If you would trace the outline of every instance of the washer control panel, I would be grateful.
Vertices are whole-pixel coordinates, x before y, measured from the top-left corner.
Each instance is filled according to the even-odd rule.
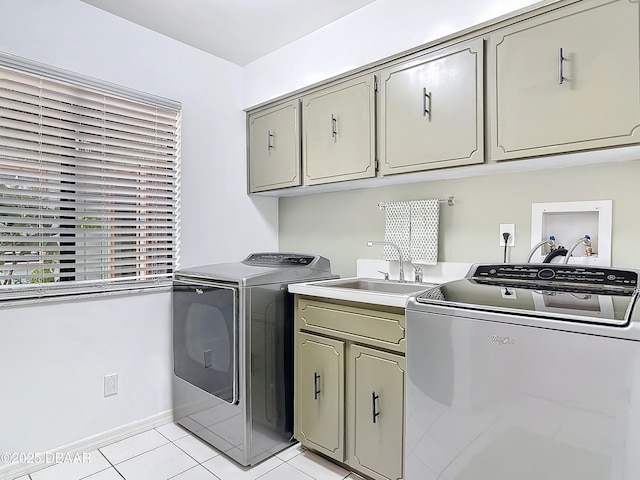
[[[638,271],[599,267],[588,267],[571,265],[545,264],[484,264],[479,266],[467,277],[497,281],[537,282],[558,282],[585,285],[612,286],[634,288],[638,287]]]
[[[280,253],[255,253],[248,256],[242,263],[254,265],[273,266],[308,266],[318,257],[311,255]]]

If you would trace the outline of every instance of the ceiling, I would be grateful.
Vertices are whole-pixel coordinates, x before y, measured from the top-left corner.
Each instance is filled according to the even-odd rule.
[[[302,37],[376,0],[80,0],[89,4],[184,43],[241,66],[245,65]]]

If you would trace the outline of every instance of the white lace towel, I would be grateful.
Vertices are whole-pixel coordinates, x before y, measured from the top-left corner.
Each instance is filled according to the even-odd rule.
[[[410,203],[405,201],[400,202],[390,202],[386,204],[385,211],[385,232],[384,239],[395,244],[402,250],[405,260],[410,253]],[[399,260],[397,251],[394,247],[384,246],[383,253],[383,259],[389,261],[395,261]]]
[[[410,201],[410,258],[412,262],[422,264],[436,264],[438,251],[438,237],[440,204],[438,199],[426,199],[420,200]]]

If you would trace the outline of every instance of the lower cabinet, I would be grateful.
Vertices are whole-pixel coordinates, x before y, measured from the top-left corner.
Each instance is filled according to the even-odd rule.
[[[344,464],[349,468],[378,480],[403,480],[404,462],[404,393],[405,371],[404,338],[398,339],[396,329],[404,330],[404,310],[392,307],[387,311],[378,306],[345,302],[334,303],[296,296],[295,403],[294,436],[305,446]],[[361,327],[354,326],[360,321]]]
[[[355,469],[371,477],[381,479],[399,479],[403,478],[404,406],[405,357],[352,344],[348,358],[348,377],[352,380],[348,383],[347,400],[348,444],[350,453],[346,463]]]
[[[344,342],[307,334],[298,333],[296,344],[296,390],[295,400],[297,409],[295,430],[296,436],[302,443],[338,461],[344,461]]]

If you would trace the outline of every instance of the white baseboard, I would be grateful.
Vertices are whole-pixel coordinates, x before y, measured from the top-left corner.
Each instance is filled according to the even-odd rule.
[[[73,455],[79,453],[89,452],[151,429],[160,426],[164,425],[173,421],[173,409],[157,414],[135,422],[112,429],[76,442],[71,443],[44,453],[45,455],[51,453],[55,455],[59,453]],[[52,465],[48,464],[9,464],[5,466],[0,466],[0,480],[9,480],[18,478],[35,472]]]

